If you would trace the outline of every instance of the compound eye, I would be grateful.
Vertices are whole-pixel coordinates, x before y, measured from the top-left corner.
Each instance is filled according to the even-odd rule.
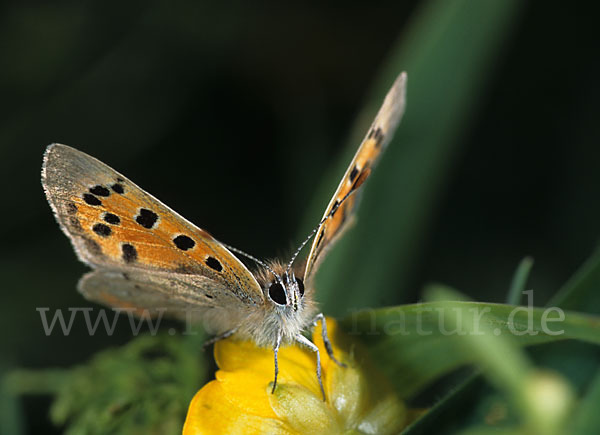
[[[296,278],[296,283],[297,283],[300,295],[302,297],[304,296],[304,292],[305,290],[303,280],[299,278]]]
[[[286,301],[286,296],[285,291],[282,285],[278,282],[273,282],[269,288],[268,293],[269,296],[272,301],[279,305],[286,305],[287,299]]]

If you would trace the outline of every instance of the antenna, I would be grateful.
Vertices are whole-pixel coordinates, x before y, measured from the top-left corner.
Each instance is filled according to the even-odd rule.
[[[290,261],[287,266],[286,270],[286,274],[288,273],[292,266],[295,260],[301,251],[308,242],[318,231],[321,227],[327,220],[333,216],[338,209],[344,202],[344,201],[350,197],[364,181],[370,173],[370,169],[369,171],[363,171],[356,181],[353,185],[350,191],[344,196],[340,202],[336,203],[332,209],[319,223],[311,232],[307,238],[303,241],[299,247],[294,253]],[[365,177],[362,175],[366,173]]]
[[[286,281],[289,281],[289,272],[295,260],[301,251],[308,242],[328,219],[332,217],[338,209],[363,183],[370,174],[370,168],[366,167],[356,179],[351,187],[350,191],[340,201],[335,204],[332,209],[319,223],[311,232],[295,252],[287,266],[285,273]],[[226,248],[235,253],[244,256],[262,266],[274,275],[279,284],[286,288],[281,278],[268,264],[257,258],[239,249],[221,242]]]
[[[221,242],[221,244],[231,251],[240,255],[244,256],[262,266],[274,275],[279,284],[285,288],[280,276],[266,263],[259,259],[249,254],[248,254],[241,250]]]

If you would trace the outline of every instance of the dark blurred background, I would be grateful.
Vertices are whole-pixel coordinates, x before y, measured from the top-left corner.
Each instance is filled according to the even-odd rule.
[[[599,37],[596,11],[574,2],[497,1],[493,2],[427,2],[409,1],[319,3],[154,1],[13,2],[0,5],[0,170],[4,200],[1,218],[0,368],[67,366],[83,362],[97,350],[128,341],[131,337],[126,324],[112,337],[75,328],[69,336],[45,336],[36,307],[62,308],[91,306],[74,289],[86,267],[78,262],[55,222],[40,185],[40,170],[44,146],[55,141],[68,144],[99,158],[221,240],[262,258],[288,254],[318,220],[388,86],[402,69],[409,73],[406,120],[367,187],[357,225],[323,266],[322,292],[326,313],[344,315],[351,308],[418,302],[424,283],[442,281],[479,300],[503,302],[514,268],[525,255],[533,256],[535,264],[529,286],[535,290],[536,305],[543,305],[596,247],[600,217]],[[48,398],[27,399],[23,411],[34,428],[46,428]]]

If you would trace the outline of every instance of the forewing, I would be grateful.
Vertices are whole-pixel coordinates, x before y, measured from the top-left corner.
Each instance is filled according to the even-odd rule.
[[[341,181],[323,216],[323,222],[315,235],[307,261],[305,272],[305,280],[310,280],[327,251],[342,233],[351,221],[358,199],[355,192],[364,182],[369,175],[376,162],[391,139],[404,112],[405,106],[406,84],[406,73],[402,72],[397,78],[385,98],[383,103],[366,135]]]
[[[79,258],[94,268],[174,273],[200,276],[211,281],[214,288],[227,289],[241,301],[250,304],[263,304],[262,293],[256,279],[244,265],[219,242],[207,232],[195,226],[111,168],[93,157],[65,145],[53,144],[46,149],[42,173],[42,182],[49,202],[62,229],[71,241]]]

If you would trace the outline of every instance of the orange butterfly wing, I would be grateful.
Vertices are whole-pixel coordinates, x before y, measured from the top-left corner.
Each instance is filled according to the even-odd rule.
[[[243,303],[254,305],[264,303],[261,288],[249,270],[219,242],[208,233],[189,222],[123,176],[93,157],[65,145],[53,144],[46,151],[42,173],[44,189],[61,228],[70,239],[80,259],[92,267],[112,270],[144,272],[161,276],[164,272],[185,278],[200,277],[201,288],[234,297]]]
[[[382,152],[390,141],[404,112],[406,96],[406,73],[401,73],[386,96],[383,103],[366,135],[341,181],[323,216],[323,223],[318,230],[313,241],[307,260],[304,276],[305,280],[309,280],[315,272],[327,251],[333,244],[337,237],[342,234],[348,223],[356,206],[357,198],[354,192],[364,183]]]

